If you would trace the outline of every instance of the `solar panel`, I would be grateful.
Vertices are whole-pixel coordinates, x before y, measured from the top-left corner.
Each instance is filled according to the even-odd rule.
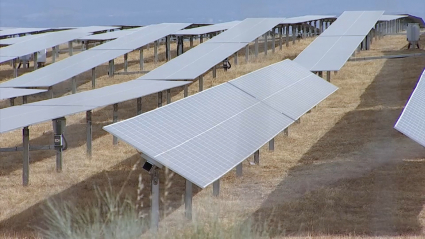
[[[92,35],[79,38],[79,40],[97,40],[95,41],[108,40],[115,39],[126,35],[134,33],[134,32],[139,30],[142,28],[134,28],[130,30],[125,30],[109,32],[105,33]],[[0,42],[1,44],[1,40]]]
[[[329,26],[329,28],[324,31],[320,36],[366,36],[380,18],[383,15],[384,11],[346,11],[340,16],[339,16],[335,22]]]
[[[40,93],[48,91],[47,90],[33,89],[28,89],[10,88],[6,89],[2,88],[0,88],[0,100],[23,96],[35,94]]]
[[[337,17],[334,15],[306,15],[304,16],[294,17],[290,18],[286,18],[282,23],[287,24],[292,24],[301,23],[318,20],[325,19],[334,19]]]
[[[425,147],[425,103],[425,70],[424,70],[418,82],[416,87],[413,92],[404,109],[394,128],[421,145]]]
[[[303,51],[294,59],[294,61],[306,68],[312,71],[339,71],[364,39],[364,36],[330,36],[328,37],[318,37]]]
[[[224,59],[245,46],[247,43],[211,43],[207,42],[191,49],[185,53],[160,66],[152,71],[137,79],[138,80],[192,80],[209,70],[210,68],[224,60]]]
[[[217,36],[207,41],[207,43],[231,43],[229,42],[236,43],[249,43],[253,41],[260,36],[269,31],[274,27],[284,22],[286,18],[247,18],[229,30],[224,32]]]
[[[180,29],[185,27],[190,24],[171,24],[167,27],[166,24],[158,24],[145,27],[131,34],[90,49],[37,70],[0,84],[0,87],[49,87],[64,81],[74,76],[91,69],[110,60],[120,56],[149,43],[166,36]],[[114,49],[115,48],[127,48],[125,49]],[[113,50],[107,50],[107,48],[112,48]],[[120,41],[117,43],[114,41]]]
[[[192,96],[119,123],[104,127],[104,129],[124,141],[130,144],[167,167],[203,188],[219,178],[251,154],[262,145],[284,129],[293,121],[229,84],[222,84]]]
[[[200,35],[215,32],[229,29],[229,28],[233,27],[241,22],[242,21],[230,21],[232,22],[228,22],[211,25],[194,28],[181,30],[175,33],[177,34],[174,35],[182,35],[180,36],[189,35]]]
[[[79,93],[66,96],[27,104],[23,105],[0,109],[0,133],[7,132],[16,129],[35,124],[61,117],[105,106],[141,97],[161,91],[189,84],[189,82],[148,81],[131,81],[119,84]]]
[[[1,31],[0,32],[0,37],[15,35],[20,34],[35,32],[41,31],[45,31],[51,29],[49,28],[13,28],[9,29],[5,29]]]
[[[398,19],[407,17],[407,15],[382,15],[379,19],[379,21],[387,21],[396,20]]]
[[[10,45],[25,41],[26,41],[37,38],[39,35],[43,35],[42,34],[39,34],[35,35],[31,35],[19,37],[8,38],[4,39],[0,39],[0,45]]]

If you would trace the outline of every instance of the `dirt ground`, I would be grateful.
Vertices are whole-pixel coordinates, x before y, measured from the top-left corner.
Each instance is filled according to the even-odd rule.
[[[216,198],[211,197],[212,187],[202,190],[195,188],[194,205],[196,223],[203,223],[215,215],[223,225],[253,224],[257,230],[265,229],[274,237],[292,236],[334,238],[357,236],[367,237],[382,236],[423,237],[425,225],[425,179],[422,173],[425,169],[425,149],[393,129],[394,124],[401,112],[425,65],[425,56],[400,59],[348,62],[337,75],[332,73],[331,83],[339,87],[338,91],[301,118],[301,123],[292,125],[289,129],[289,138],[280,133],[275,140],[275,151],[270,153],[266,144],[260,151],[260,165],[251,165],[247,162],[243,163],[244,177],[237,178],[232,170],[221,181],[220,197]],[[0,180],[2,191],[0,195],[0,230],[5,237],[36,237],[34,228],[43,221],[43,213],[41,209],[48,199],[67,201],[80,205],[84,205],[95,199],[94,185],[104,188],[111,186],[114,191],[122,190],[128,197],[135,198],[139,174],[143,179],[145,208],[149,210],[149,175],[139,168],[132,168],[140,159],[135,150],[121,141],[118,146],[112,146],[112,137],[100,128],[112,122],[112,106],[93,111],[93,156],[90,160],[85,154],[85,124],[84,113],[67,117],[67,136],[69,148],[64,154],[64,173],[55,173],[54,152],[44,151],[31,151],[30,183],[28,187],[21,187],[21,152],[1,153]],[[180,226],[184,213],[183,195],[185,182],[180,176],[161,173],[161,208],[164,213],[160,225],[170,231]],[[212,79],[210,71],[204,77],[204,89],[286,58],[292,59],[313,40],[307,39],[271,54],[262,54],[256,59],[251,55],[249,64],[244,63],[244,57],[239,57],[239,64],[226,73],[218,70],[216,79]],[[357,57],[394,53],[406,48],[405,36],[387,36],[383,39],[373,42],[371,51],[358,53]],[[45,144],[51,140],[51,122],[30,126],[31,144]],[[0,147],[20,146],[21,142],[20,130],[0,135]],[[135,101],[120,103],[119,118],[125,119],[135,115]],[[126,81],[135,76],[116,76],[112,78],[105,76],[98,81],[106,85]],[[143,98],[143,111],[154,109],[157,99],[155,95]],[[91,89],[87,74],[80,82],[79,91]],[[183,97],[182,89],[172,89],[173,101]],[[56,86],[58,95],[69,93],[69,86]],[[190,87],[190,94],[197,93],[198,86],[196,81]],[[133,62],[131,67],[138,69],[137,60],[133,54]],[[1,65],[1,73],[9,66]],[[7,102],[3,102],[1,107],[7,107]],[[36,96],[31,100],[41,100]]]

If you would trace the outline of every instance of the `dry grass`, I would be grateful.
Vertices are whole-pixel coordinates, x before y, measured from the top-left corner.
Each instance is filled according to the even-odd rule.
[[[425,217],[423,208],[425,185],[421,172],[425,169],[423,162],[424,149],[392,129],[393,125],[412,90],[425,63],[425,57],[361,62],[350,62],[337,74],[332,76],[332,83],[341,88],[309,114],[302,117],[301,123],[290,126],[290,138],[279,134],[275,140],[275,152],[269,152],[266,145],[260,150],[261,166],[252,166],[244,162],[244,177],[238,178],[231,172],[223,178],[220,198],[211,198],[211,189],[195,190],[194,204],[197,224],[207,223],[213,217],[218,217],[219,224],[225,228],[238,224],[253,224],[257,230],[267,229],[271,236],[280,237],[290,235],[302,238],[365,238],[375,236],[401,238],[422,237]],[[31,152],[30,186],[26,188],[21,187],[21,153],[1,153],[0,185],[3,190],[0,199],[0,228],[5,234],[18,237],[34,235],[32,227],[38,225],[42,219],[41,205],[45,204],[48,198],[70,201],[78,205],[85,205],[95,198],[93,185],[104,187],[110,184],[117,191],[139,158],[134,149],[122,143],[112,148],[112,137],[100,129],[111,122],[113,108],[105,107],[94,112],[94,150],[92,160],[85,157],[85,122],[82,113],[67,117],[67,137],[70,147],[64,154],[64,173],[54,173],[54,156],[52,152]],[[238,67],[234,65],[228,73],[218,70],[216,80],[208,73],[204,76],[205,88],[222,83],[228,80],[286,58],[292,58],[306,47],[312,39],[307,39],[274,54],[263,55],[246,65],[241,51]],[[184,181],[178,174],[171,177],[161,174],[161,181],[171,182],[160,206],[168,217],[162,219],[161,227],[171,233],[181,230],[181,220],[183,216],[182,197],[184,190]],[[45,123],[30,127],[32,144],[43,144],[51,140],[51,123]],[[401,41],[398,36],[389,36],[371,45],[376,53],[389,50],[394,51],[405,47],[406,42]],[[123,192],[135,199],[138,182],[138,174],[142,173],[145,187],[145,195],[149,195],[148,176],[138,167]],[[19,130],[0,135],[0,145],[4,147],[21,145],[21,136]],[[121,120],[135,115],[135,101],[121,103],[119,111]],[[155,108],[156,96],[148,96],[143,99],[144,111]],[[97,80],[105,85],[127,80],[116,76],[112,79],[107,77]],[[184,97],[180,88],[172,91],[174,101]],[[190,95],[196,93],[198,86],[196,81],[189,88]],[[89,84],[82,84],[79,89],[89,89]],[[149,205],[148,197],[145,197],[144,205]],[[137,63],[131,67],[137,68]]]

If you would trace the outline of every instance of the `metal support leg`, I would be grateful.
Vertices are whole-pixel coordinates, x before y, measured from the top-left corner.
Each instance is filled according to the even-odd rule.
[[[200,43],[203,43],[203,35],[200,35]]]
[[[219,196],[220,186],[220,179],[217,179],[217,180],[213,182],[213,196],[219,197],[217,196]]]
[[[258,38],[256,38],[255,41],[255,56],[257,59],[258,55]]]
[[[27,96],[23,96],[22,98],[23,100],[23,104],[27,104]]]
[[[73,54],[73,46],[72,41],[69,41],[68,44],[68,48],[69,56],[72,56]]]
[[[192,199],[193,195],[192,188],[193,188],[192,184],[193,183],[188,180],[186,180],[185,197],[185,215],[188,220],[192,220]]]
[[[109,63],[109,77],[113,77],[114,73],[113,64],[114,66],[114,60],[110,60]]]
[[[245,60],[247,64],[249,60],[249,43],[245,48]]]
[[[171,102],[171,91],[172,90],[168,89],[166,91],[166,98],[167,104],[170,104]]]
[[[283,42],[283,27],[280,27],[279,30],[279,49],[282,50]]]
[[[186,84],[184,87],[184,98],[188,96],[188,87]]]
[[[128,70],[128,53],[124,54],[124,72],[127,72]]]
[[[56,59],[56,46],[53,46],[52,49],[52,63],[55,63]]]
[[[235,52],[234,55],[234,65],[237,65],[238,63],[238,52]]]
[[[118,103],[115,103],[113,106],[113,123],[116,123],[118,120]],[[117,145],[118,141],[118,138],[115,136],[113,136],[113,145]]]
[[[286,47],[289,47],[289,25],[286,25],[285,28],[285,32],[286,30],[285,35],[286,33],[285,39]]]
[[[269,143],[269,151],[274,151],[274,138],[270,140]]]
[[[204,84],[203,80],[203,76],[199,76],[199,92],[203,91],[203,84]]]
[[[283,132],[285,136],[289,136],[289,129],[287,128],[285,128]]]
[[[66,121],[66,119],[64,118],[53,119],[53,124],[55,125],[54,129],[55,133],[55,136],[58,136],[62,140],[65,129]],[[62,152],[63,150],[62,145],[58,145],[60,146],[55,146],[56,154],[56,171],[58,172],[62,172],[62,168],[63,162]]]
[[[214,66],[212,70],[213,78],[216,78],[216,66]]]
[[[87,154],[90,158],[92,155],[92,111],[90,110],[88,111],[86,111],[86,126],[87,140],[86,144]]]
[[[48,88],[48,95],[50,95],[50,98],[53,99],[54,97],[53,91],[53,87],[51,86],[49,87]]]
[[[330,82],[331,78],[331,72],[329,71],[327,71],[327,81]]]
[[[267,57],[268,47],[268,33],[264,34],[264,53]]]
[[[259,150],[257,150],[254,154],[254,163],[258,165],[259,165],[260,160],[259,157]]]
[[[243,173],[242,172],[243,166],[242,168],[242,163],[241,163],[237,165],[236,168],[236,173],[237,177],[241,177]]]
[[[274,28],[271,35],[272,39],[272,53],[275,53],[275,30]]]
[[[75,94],[77,90],[76,76],[75,78],[75,76],[71,78],[71,84],[72,94]]]
[[[157,96],[158,100],[158,108],[162,106],[162,91],[160,92],[158,92],[158,98]]]
[[[143,52],[143,48],[140,48],[139,51],[139,62],[140,70],[143,71],[144,69],[144,59]]]
[[[16,64],[17,60],[16,58],[12,60],[13,72],[13,74],[14,78],[18,77],[18,70]]]
[[[296,39],[297,35],[297,31],[298,27],[293,25],[292,26],[292,42],[294,46]]]
[[[34,64],[34,70],[37,70],[38,68],[38,64],[37,60],[38,56],[38,52],[34,52],[33,56],[34,60],[33,58]]]
[[[193,48],[194,43],[193,42],[193,36],[191,36],[190,39],[190,48]]]
[[[169,61],[171,60],[171,56],[170,41],[170,36],[166,36],[166,60]]]
[[[96,87],[96,67],[95,67],[91,69],[92,73],[92,89],[95,89]]]
[[[158,61],[158,41],[155,41],[154,44],[154,63],[157,63]]]
[[[28,186],[29,180],[29,129],[28,127],[24,127],[23,130],[23,186]]]
[[[140,97],[136,99],[137,103],[137,110],[136,114],[138,115],[142,114],[142,98]]]
[[[151,175],[151,229],[154,231],[158,230],[159,220],[159,173],[158,169],[154,169],[154,170]]]
[[[9,99],[10,101],[10,106],[14,106],[16,104],[14,103],[15,97]]]

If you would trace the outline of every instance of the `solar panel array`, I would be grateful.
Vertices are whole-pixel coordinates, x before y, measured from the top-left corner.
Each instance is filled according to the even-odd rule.
[[[132,28],[132,29],[116,31],[98,34],[87,36],[78,39],[81,40],[92,40],[96,41],[109,40],[115,39],[126,35],[134,33],[134,32],[139,30],[143,27],[140,27],[136,28]],[[0,42],[1,44],[1,40]]]
[[[11,107],[0,109],[0,133],[6,132],[31,125],[77,113],[86,111],[105,106],[141,97],[161,91],[188,84],[189,82],[146,81],[133,81],[128,82],[92,90],[52,99]]]
[[[407,15],[382,15],[379,19],[379,21],[390,21],[399,19],[407,17]]]
[[[12,28],[8,29],[4,29],[1,31],[0,32],[0,37],[11,36],[19,34],[30,33],[34,32],[43,31],[49,30],[49,28]]]
[[[104,127],[105,130],[133,146],[158,163],[169,168],[200,187],[204,188],[225,174],[295,121],[289,115],[293,113],[310,109],[338,88],[289,60],[285,60],[241,77],[165,106],[121,122]],[[299,103],[301,97],[285,98],[285,94],[296,89],[295,94],[304,92],[310,96],[307,101],[303,100]],[[284,102],[286,107],[275,107]],[[301,110],[295,109],[301,106]]]
[[[200,35],[215,32],[226,30],[240,23],[242,21],[230,21],[232,22],[228,22],[211,25],[199,27],[188,29],[184,29],[177,32],[176,33],[175,35],[181,36],[196,35]]]
[[[421,145],[425,147],[425,103],[425,69],[421,75],[418,82],[416,87],[406,105],[400,117],[396,123],[394,128]]]
[[[382,16],[383,11],[346,11],[314,41],[294,59],[294,61],[313,71],[339,71],[345,63],[360,44],[368,33],[372,29]]]
[[[129,35],[123,36],[116,40],[111,41],[90,49],[47,66],[40,69],[0,84],[0,88],[13,87],[49,87],[64,81],[78,74],[82,73],[108,61],[141,47],[149,43],[164,37],[175,32],[180,29],[184,28],[190,24],[184,23],[173,23],[171,24],[162,24],[146,26],[136,31]]]
[[[34,89],[28,89],[10,88],[6,89],[4,88],[0,88],[0,100],[13,98],[23,96],[35,94],[45,92],[48,90]]]

